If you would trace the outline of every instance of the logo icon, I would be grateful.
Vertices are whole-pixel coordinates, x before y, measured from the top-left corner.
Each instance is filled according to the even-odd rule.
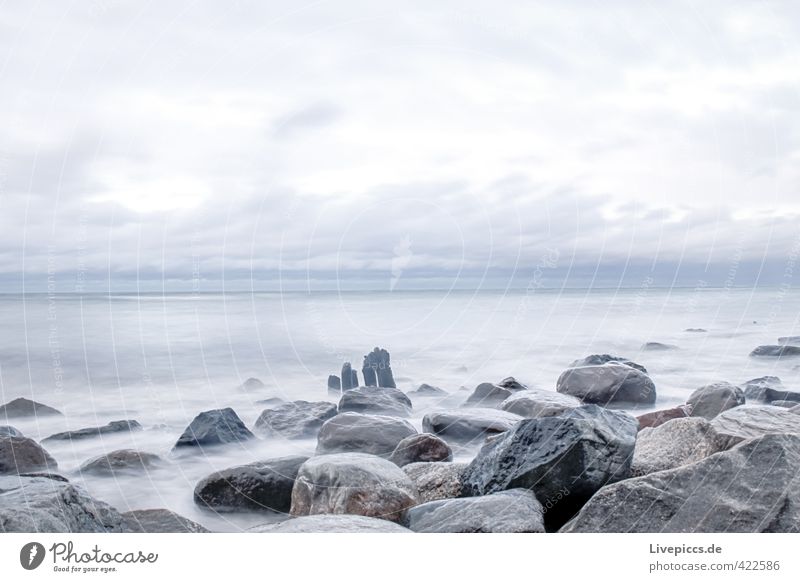
[[[30,542],[23,546],[20,552],[20,562],[23,568],[27,570],[34,570],[42,564],[46,554],[44,546],[37,542]]]

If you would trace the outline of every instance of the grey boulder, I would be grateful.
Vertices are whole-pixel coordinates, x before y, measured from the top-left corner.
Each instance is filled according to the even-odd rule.
[[[98,427],[93,427],[58,433],[48,436],[41,442],[59,440],[77,440],[110,434],[137,431],[143,428],[137,420],[120,420],[118,421],[112,421],[105,425]]]
[[[645,367],[628,359],[628,358],[606,354],[592,354],[581,359],[573,361],[569,367],[571,368],[602,365],[610,362],[624,364],[647,374],[647,371]]]
[[[390,461],[401,467],[411,463],[425,462],[452,461],[453,455],[450,447],[444,440],[430,433],[421,433],[404,438],[397,446],[389,458]]]
[[[368,414],[380,414],[384,415],[406,417],[410,416],[412,409],[412,403],[408,396],[397,388],[368,386],[363,386],[344,392],[338,406],[340,412],[358,412]]]
[[[422,397],[437,397],[439,396],[443,397],[448,395],[448,392],[438,387],[426,383],[422,383],[418,388],[407,393],[409,396]]]
[[[91,473],[108,476],[126,473],[138,473],[165,466],[165,461],[156,454],[129,449],[121,449],[96,457],[85,462],[80,468],[81,473]]]
[[[233,409],[226,408],[201,412],[195,417],[176,442],[174,448],[211,446],[245,441],[255,437],[240,419]]]
[[[671,469],[701,460],[724,449],[725,443],[706,419],[698,417],[673,419],[654,428],[645,428],[639,432],[635,447],[631,471],[632,476],[640,476],[659,471]]]
[[[300,400],[283,404],[274,408],[264,410],[255,423],[255,430],[266,436],[277,436],[288,439],[315,438],[324,422],[337,414],[337,405],[325,401],[309,402]]]
[[[481,383],[472,392],[464,404],[466,406],[495,407],[499,406],[502,402],[512,395],[514,391],[492,383]]]
[[[725,443],[727,448],[747,439],[756,438],[767,434],[778,433],[800,433],[800,417],[789,410],[768,405],[749,405],[736,408],[723,412],[712,420],[711,424]]]
[[[413,426],[405,420],[389,416],[360,414],[355,412],[341,413],[326,421],[319,431],[316,452],[322,454],[340,452],[360,452],[388,457],[392,454],[402,440],[417,433]]]
[[[644,351],[671,351],[679,349],[676,345],[657,342],[648,342],[643,344],[641,348]]]
[[[745,396],[748,401],[769,402],[781,400],[788,401],[793,401],[800,404],[800,392],[786,390],[780,378],[773,376],[764,376],[764,377],[752,379],[745,382],[744,387]]]
[[[0,437],[24,437],[23,433],[17,429],[11,426],[0,426]]]
[[[778,344],[784,344],[795,345],[800,346],[800,336],[786,336],[778,338]]]
[[[410,530],[396,523],[382,519],[357,515],[312,515],[289,519],[278,524],[270,524],[250,529],[249,532],[264,533],[396,533],[411,533]]]
[[[0,474],[12,474],[27,473],[57,469],[57,464],[47,451],[32,439],[24,437],[8,436],[0,438]]]
[[[541,533],[545,532],[542,506],[532,491],[525,489],[513,489],[484,496],[432,501],[410,508],[405,515],[403,523],[413,531],[423,533]]]
[[[443,499],[459,497],[463,486],[463,475],[468,465],[467,463],[445,462],[421,462],[405,465],[402,469],[409,476],[416,486],[419,494],[419,499],[421,503]]]
[[[755,348],[750,354],[751,357],[772,357],[776,358],[791,357],[795,357],[800,356],[800,346],[788,345],[763,345]]]
[[[0,418],[11,418],[34,417],[59,415],[63,414],[54,408],[26,398],[18,398],[0,406]]]
[[[727,382],[719,382],[698,388],[688,398],[687,403],[691,408],[691,415],[702,417],[711,420],[720,413],[724,411],[741,405],[745,403],[745,396],[743,391],[739,387]]]
[[[396,465],[380,457],[358,453],[342,453],[312,457],[300,467],[292,494],[291,514],[295,516],[322,514],[352,514],[385,519],[399,522],[404,511],[418,502],[418,493],[416,487],[409,477]]]
[[[504,411],[520,415],[525,418],[534,418],[557,415],[574,408],[581,406],[582,402],[577,398],[550,390],[536,389],[530,389],[517,392],[502,402],[500,408]]]
[[[612,361],[599,365],[589,365],[571,368],[563,372],[557,380],[557,392],[575,397],[587,404],[614,405],[623,405],[632,406],[653,404],[656,400],[656,387],[648,375],[638,369],[622,363]]]
[[[489,408],[467,408],[465,409],[445,410],[427,414],[423,418],[423,430],[440,436],[445,439],[465,443],[507,431],[523,418],[519,415]]]
[[[201,525],[167,509],[147,509],[127,512],[122,514],[127,530],[132,533],[208,533],[209,531]]]
[[[239,390],[248,391],[263,389],[266,385],[258,378],[250,377],[241,384],[238,388]]]

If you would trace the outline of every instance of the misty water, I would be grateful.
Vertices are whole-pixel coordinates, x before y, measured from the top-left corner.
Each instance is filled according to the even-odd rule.
[[[408,391],[427,381],[453,394],[444,401],[415,399],[412,423],[420,430],[422,416],[430,409],[457,406],[477,383],[513,376],[532,387],[554,389],[557,377],[573,360],[592,353],[620,354],[646,366],[657,387],[659,408],[683,402],[693,389],[714,381],[740,382],[766,374],[780,376],[788,388],[800,388],[800,359],[757,359],[747,356],[756,345],[776,343],[778,336],[800,335],[800,293],[778,289],[641,289],[627,290],[396,292],[123,295],[0,295],[0,388],[3,402],[22,395],[58,408],[65,416],[13,420],[12,425],[37,440],[59,431],[102,425],[112,420],[136,419],[145,427],[143,431],[77,440],[45,443],[64,475],[120,510],[167,507],[216,531],[235,531],[279,518],[265,513],[214,513],[193,504],[192,492],[197,481],[214,470],[288,454],[313,454],[315,441],[271,439],[175,454],[171,447],[192,418],[203,410],[232,406],[250,428],[265,406],[256,401],[276,396],[289,400],[329,400],[325,381],[348,359],[359,369],[363,355],[377,345],[389,349],[398,388]],[[77,468],[88,459],[123,447],[158,453],[170,462],[166,468],[115,478],[82,475]],[[661,352],[641,351],[644,342],[675,343],[679,349]],[[237,388],[248,377],[260,378],[267,386],[251,393]],[[468,460],[474,451],[460,448],[458,458]],[[706,333],[686,332],[686,328],[705,328]]]

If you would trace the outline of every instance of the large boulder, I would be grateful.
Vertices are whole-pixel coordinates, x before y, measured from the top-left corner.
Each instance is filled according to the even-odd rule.
[[[71,431],[62,432],[51,435],[45,438],[42,442],[60,440],[68,440],[70,441],[77,440],[115,433],[129,432],[142,430],[141,424],[135,420],[120,420],[118,421],[112,421],[105,425],[98,427],[92,427]]]
[[[24,437],[8,436],[0,438],[0,474],[13,474],[52,470],[57,468],[57,463],[48,453],[48,452],[32,439]]]
[[[571,368],[563,372],[557,380],[557,392],[575,397],[588,404],[633,406],[640,405],[650,405],[656,402],[656,389],[654,383],[647,374],[634,367],[621,363],[611,361],[600,365],[589,365]]]
[[[542,504],[557,498],[559,502],[552,507],[545,517],[549,529],[557,528],[598,490],[605,485],[628,477],[638,428],[636,419],[626,412],[608,410],[595,405],[589,405],[566,412],[559,416],[522,420],[510,430],[486,443],[464,473],[463,496],[484,495],[508,489],[521,488],[532,489]]]
[[[165,466],[165,461],[156,454],[129,449],[121,449],[96,457],[85,462],[80,468],[81,473],[92,473],[107,476],[114,476],[126,473],[138,473]]]
[[[800,356],[800,346],[787,345],[764,345],[756,347],[750,354],[751,357],[772,357],[776,358],[791,357],[795,357]]]
[[[367,386],[372,386],[396,388],[396,384],[393,375],[390,359],[390,355],[387,350],[375,347],[373,351],[364,356],[362,371],[364,378],[364,384]]]
[[[800,392],[786,390],[780,378],[773,376],[766,376],[749,380],[744,385],[744,390],[746,401],[764,402],[783,401],[792,401],[796,403],[800,403]]]
[[[723,412],[712,420],[711,424],[724,442],[727,448],[747,439],[755,438],[772,433],[800,433],[800,417],[789,410],[768,405],[749,405],[736,408]]]
[[[371,414],[380,414],[392,416],[408,417],[411,413],[412,407],[411,401],[406,394],[395,388],[388,388],[369,386],[364,386],[345,391],[339,402],[339,412],[357,412]]]
[[[196,486],[194,492],[194,501],[199,505],[219,511],[260,510],[271,510],[285,513],[290,511],[292,491],[299,468],[309,458],[302,456],[289,456],[230,468],[211,474],[200,481]]]
[[[147,509],[127,512],[122,514],[127,530],[132,533],[208,533],[209,531],[201,525],[167,509]]]
[[[691,408],[691,415],[697,417],[701,417],[711,420],[720,413],[731,408],[745,404],[745,398],[744,393],[739,387],[727,382],[719,382],[698,388],[688,398],[687,403]]]
[[[681,405],[668,409],[663,409],[650,412],[637,416],[637,420],[639,423],[639,430],[646,428],[653,428],[661,425],[670,420],[687,417],[691,415],[692,408],[688,405]]]
[[[34,417],[61,415],[62,413],[54,408],[34,401],[26,398],[18,398],[0,406],[0,418],[11,418]]]
[[[0,476],[0,532],[55,533],[90,533],[123,532],[127,529],[120,513],[105,503],[91,498],[85,491],[61,478],[57,479],[40,476]]]
[[[418,388],[407,393],[409,396],[420,397],[443,397],[448,395],[448,392],[440,388],[426,383],[422,383]]]
[[[423,419],[423,430],[438,435],[447,440],[458,442],[468,442],[507,431],[523,418],[521,416],[507,412],[488,408],[471,408],[439,411],[425,415]]]
[[[413,426],[405,420],[388,416],[362,414],[354,412],[346,412],[337,415],[325,422],[319,432],[316,453],[321,454],[340,452],[360,452],[389,457],[403,439],[417,433]]]
[[[421,462],[405,465],[402,470],[409,476],[416,486],[419,494],[419,502],[424,503],[430,501],[459,497],[463,486],[463,475],[468,465],[467,463],[445,462]]]
[[[640,431],[637,438],[631,470],[632,476],[639,476],[659,471],[671,469],[698,461],[724,449],[725,444],[708,421],[701,417],[676,418],[654,428],[646,428]]]
[[[645,367],[626,358],[607,354],[592,354],[581,359],[573,361],[569,367],[572,368],[602,365],[611,362],[627,365],[646,374],[648,373]]]
[[[550,390],[538,389],[530,389],[514,393],[501,404],[500,409],[519,415],[525,418],[534,418],[557,415],[574,408],[581,406],[582,402],[577,398]]]
[[[778,344],[786,344],[800,346],[800,336],[786,336],[778,338]]]
[[[481,383],[472,392],[464,404],[466,406],[493,407],[497,407],[515,392],[508,389],[492,383]]]
[[[274,408],[264,410],[256,421],[254,429],[267,436],[277,436],[287,439],[315,438],[324,422],[337,414],[337,405],[325,401],[311,402],[300,400],[283,404]]]
[[[450,447],[444,440],[430,433],[423,433],[409,436],[400,441],[390,457],[389,460],[401,467],[411,463],[425,462],[452,461],[453,455]]]
[[[657,342],[647,342],[641,346],[641,351],[671,351],[679,349],[676,345]]]
[[[312,457],[300,467],[292,494],[291,514],[296,516],[319,514],[351,514],[382,518],[392,521],[399,521],[404,511],[418,502],[418,493],[416,487],[409,477],[396,465],[377,456],[358,453],[342,453]]]
[[[411,533],[410,530],[396,523],[382,519],[357,515],[314,515],[292,518],[277,524],[270,524],[253,528],[247,531],[259,533]]]
[[[12,426],[0,426],[0,437],[24,437],[23,433],[14,427]]]
[[[525,489],[513,489],[484,496],[432,501],[410,508],[405,514],[404,522],[412,531],[424,533],[541,533],[545,532],[542,506],[532,491]]]
[[[254,438],[253,434],[245,425],[232,408],[225,408],[201,412],[195,417],[176,442],[174,448],[211,446],[244,441]]]
[[[561,531],[566,532],[715,533],[800,532],[800,487],[798,481],[798,468],[800,464],[800,435],[773,434],[746,441],[732,449],[718,453],[690,465],[659,472],[609,485],[600,490]]]

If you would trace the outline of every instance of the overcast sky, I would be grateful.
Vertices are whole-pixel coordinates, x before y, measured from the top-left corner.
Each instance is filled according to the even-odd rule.
[[[224,278],[232,287],[316,286],[373,284],[382,287],[558,284],[564,277],[635,285],[655,271],[665,284],[781,284],[800,252],[800,3],[791,1],[359,2],[156,2],[92,0],[78,3],[10,1],[0,5],[0,290],[41,290],[49,272],[62,292],[85,285],[121,287],[128,285],[213,288]]]

